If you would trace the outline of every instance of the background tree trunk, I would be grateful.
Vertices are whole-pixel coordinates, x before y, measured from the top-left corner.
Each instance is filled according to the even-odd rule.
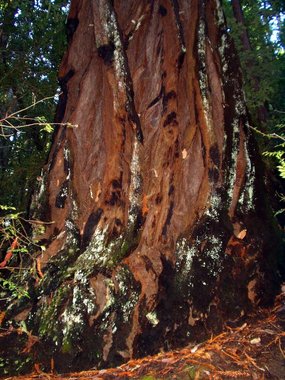
[[[256,155],[247,124],[247,114],[242,93],[240,70],[232,43],[226,32],[222,10],[218,0],[141,1],[73,0],[68,21],[69,48],[60,67],[60,82],[63,90],[56,118],[73,126],[58,130],[53,143],[41,188],[34,200],[34,215],[54,223],[47,226],[44,238],[47,249],[39,258],[44,277],[34,287],[33,301],[16,316],[17,320],[25,319],[28,330],[41,339],[37,346],[37,362],[46,363],[53,356],[57,370],[79,369],[97,366],[115,365],[131,357],[149,354],[193,341],[220,330],[224,321],[241,317],[254,305],[270,300],[275,288],[276,253],[272,237],[273,233],[262,194],[262,175],[256,164]]]
[[[251,80],[253,88],[256,92],[260,92],[260,79],[257,75],[255,71],[256,62],[254,60],[251,53],[252,51],[250,40],[247,28],[245,22],[244,16],[240,0],[231,0],[233,12],[236,22],[240,29],[240,39],[242,47],[243,52],[249,55],[245,62],[246,64],[247,70],[250,74],[248,76]],[[266,108],[265,104],[257,105],[256,114],[256,119],[259,125],[261,126],[265,124],[268,118],[268,112]]]

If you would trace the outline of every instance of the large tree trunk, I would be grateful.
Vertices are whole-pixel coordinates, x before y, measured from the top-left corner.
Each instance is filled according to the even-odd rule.
[[[26,318],[27,329],[40,338],[37,363],[53,356],[57,370],[113,365],[135,356],[145,355],[200,339],[221,329],[224,321],[241,317],[254,305],[269,300],[274,290],[275,253],[270,239],[272,235],[261,195],[261,176],[255,163],[254,145],[247,127],[247,114],[242,93],[240,70],[232,43],[226,32],[222,10],[218,0],[141,1],[73,0],[68,21],[70,45],[61,65],[60,78],[63,91],[57,115],[58,119],[71,124],[71,128],[60,128],[55,137],[42,185],[35,202],[40,204],[36,216],[54,223],[47,226],[45,236],[47,249],[40,258],[43,277],[35,286],[33,302],[17,319]],[[42,356],[41,347],[46,347]]]

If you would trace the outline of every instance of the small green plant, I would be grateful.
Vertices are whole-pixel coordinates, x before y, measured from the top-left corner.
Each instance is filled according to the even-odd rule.
[[[46,248],[39,245],[35,239],[30,238],[29,233],[26,229],[32,221],[28,221],[23,218],[21,213],[17,212],[15,208],[5,205],[0,205],[0,278],[0,299],[5,300],[29,298],[28,292],[22,285],[23,270],[27,270],[34,278],[38,277],[39,271],[37,260],[30,254],[31,250],[41,252]],[[28,262],[27,258],[29,258],[31,265],[26,268],[22,264]]]
[[[199,369],[196,368],[198,367],[192,366],[186,366],[184,371],[184,376],[180,378],[184,380],[184,379],[191,380],[198,380],[199,378]]]
[[[264,156],[273,158],[275,159],[277,163],[276,167],[278,171],[281,178],[285,179],[285,141],[284,143],[278,144],[275,146],[273,151],[265,151],[263,154]]]
[[[10,299],[11,298],[16,299],[20,299],[26,297],[26,298],[30,298],[29,294],[28,293],[23,287],[8,279],[4,279],[0,277],[0,289],[1,287],[4,291],[8,291],[11,295]]]
[[[281,179],[285,179],[285,134],[284,132],[285,128],[285,124],[279,124],[275,126],[273,130],[277,132],[270,133],[266,133],[262,132],[254,127],[250,128],[255,131],[258,135],[264,138],[270,142],[270,147],[265,149],[263,153],[262,153],[264,157],[267,157],[274,160],[274,165],[276,168]],[[280,203],[283,203],[285,200],[285,195],[282,193],[279,197]],[[285,212],[285,208],[281,208],[274,214],[277,215]]]

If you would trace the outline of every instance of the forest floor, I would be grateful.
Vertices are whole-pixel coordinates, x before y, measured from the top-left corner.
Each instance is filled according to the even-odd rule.
[[[6,380],[40,379],[45,380],[123,380],[128,379],[151,380],[170,380],[174,379],[181,380],[194,380],[211,379],[215,380],[226,379],[252,379],[256,380],[275,379],[285,379],[285,291],[276,298],[276,302],[273,308],[259,310],[242,325],[236,328],[226,327],[222,333],[200,344],[165,353],[161,353],[155,356],[130,361],[120,367],[101,370],[93,370],[61,375],[42,373],[37,367],[34,374],[18,377],[7,377]]]

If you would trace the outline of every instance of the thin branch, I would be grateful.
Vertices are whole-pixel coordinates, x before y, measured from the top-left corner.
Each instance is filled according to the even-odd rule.
[[[38,101],[34,102],[30,105],[24,108],[9,115],[2,119],[0,119],[0,122],[2,122],[6,120],[7,119],[12,118],[12,117],[17,115],[25,111],[34,107],[34,106],[47,100],[53,99],[55,95],[47,97],[46,97]]]
[[[34,102],[30,105],[18,111],[16,111],[10,114],[5,116],[4,118],[0,119],[0,128],[1,130],[0,137],[8,138],[13,136],[13,133],[5,133],[5,130],[10,129],[17,132],[20,132],[20,129],[37,126],[43,127],[50,126],[62,126],[74,128],[78,127],[78,125],[74,125],[68,122],[64,123],[55,123],[45,122],[39,117],[32,118],[25,115],[21,116],[19,115],[24,112],[38,104],[50,99],[53,99],[55,95],[54,96],[46,97],[38,101]],[[15,126],[10,120],[25,123],[24,125],[19,125]]]
[[[57,125],[71,127],[77,127],[77,125],[71,125],[73,124],[66,122],[68,123],[58,123],[40,122],[36,122],[32,123],[18,126],[12,126],[11,128],[18,130],[21,129],[28,127],[37,126],[42,126],[51,125],[55,126]],[[5,127],[7,128],[8,127],[0,123],[0,127],[5,128]]]
[[[260,135],[262,135],[264,137],[271,139],[271,138],[276,139],[278,139],[284,142],[285,142],[285,137],[276,133],[272,133],[270,134],[262,132],[256,128],[252,126],[249,126],[249,128],[253,130]]]

